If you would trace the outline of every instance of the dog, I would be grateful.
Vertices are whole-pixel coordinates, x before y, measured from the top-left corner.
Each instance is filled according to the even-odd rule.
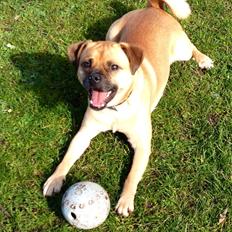
[[[94,42],[89,40],[71,44],[68,48],[68,58],[76,67],[78,79],[88,93],[88,105],[80,129],[73,139],[62,161],[44,185],[43,192],[44,196],[49,196],[60,191],[66,175],[71,167],[82,155],[92,139],[101,132],[110,130],[124,133],[127,137],[134,150],[134,155],[131,169],[125,181],[116,209],[117,213],[127,217],[134,209],[134,200],[138,184],[141,179],[147,165],[151,151],[151,139],[152,135],[151,114],[162,96],[169,77],[170,65],[176,61],[186,61],[194,58],[201,69],[209,69],[213,67],[213,61],[194,46],[175,18],[163,10],[163,4],[167,5],[175,16],[180,19],[187,18],[191,12],[189,5],[185,0],[148,0],[146,8],[132,11],[126,14],[112,24],[107,33],[105,41]]]

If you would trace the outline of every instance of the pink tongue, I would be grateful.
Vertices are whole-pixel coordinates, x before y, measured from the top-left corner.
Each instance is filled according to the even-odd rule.
[[[95,106],[96,107],[101,107],[105,105],[105,100],[107,97],[108,92],[102,92],[93,90],[91,94],[91,104]]]

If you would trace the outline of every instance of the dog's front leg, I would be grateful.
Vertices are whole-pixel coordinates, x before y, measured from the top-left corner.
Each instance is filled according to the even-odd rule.
[[[117,204],[116,209],[118,213],[124,216],[128,216],[134,209],[134,199],[139,181],[140,181],[148,163],[149,157],[151,150],[151,136],[152,132],[150,119],[146,121],[146,123],[141,125],[131,132],[126,134],[131,144],[134,149],[134,156],[132,166],[128,176],[124,184],[123,190],[121,194],[120,198]]]
[[[96,136],[100,131],[93,127],[89,126],[91,125],[86,125],[81,127],[81,128],[72,140],[67,152],[64,157],[62,161],[58,166],[55,171],[47,180],[44,185],[43,190],[43,195],[46,196],[50,196],[60,191],[64,181],[66,175],[72,166],[80,157],[84,152],[89,145],[92,138]]]

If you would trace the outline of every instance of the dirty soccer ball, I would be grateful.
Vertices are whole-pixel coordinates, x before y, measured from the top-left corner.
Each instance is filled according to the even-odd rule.
[[[66,220],[72,225],[80,229],[91,229],[96,227],[103,223],[106,219],[109,213],[110,209],[110,202],[109,197],[106,191],[99,185],[93,182],[83,181],[84,182],[79,182],[71,186],[65,193],[62,199],[62,212]]]

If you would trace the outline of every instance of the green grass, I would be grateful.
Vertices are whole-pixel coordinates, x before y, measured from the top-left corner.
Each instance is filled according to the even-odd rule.
[[[152,153],[149,165],[139,186],[135,204],[135,212],[128,218],[123,218],[116,215],[114,208],[117,201],[132,158],[131,151],[124,138],[109,132],[100,135],[92,141],[91,146],[69,173],[62,193],[52,198],[47,199],[42,196],[42,186],[62,158],[71,139],[78,129],[86,106],[85,93],[75,78],[75,70],[68,62],[66,56],[67,46],[72,42],[87,39],[99,40],[103,39],[109,25],[117,18],[128,11],[145,5],[145,1],[113,0],[90,1],[74,0],[41,1],[5,0],[0,2],[0,117],[1,124],[0,137],[0,230],[5,232],[66,231],[77,231],[63,219],[60,210],[60,202],[63,192],[72,184],[81,180],[90,180],[100,183],[108,192],[111,199],[112,209],[108,218],[104,224],[93,231],[126,231],[197,232],[232,231],[231,207],[232,203],[232,158],[231,139],[232,127],[231,112],[232,106],[231,57],[232,39],[232,4],[230,0],[219,1],[207,0],[188,0],[194,12],[191,17],[181,23],[196,46],[215,60],[215,68],[207,72],[201,72],[193,61],[186,63],[177,63],[172,66],[170,80],[163,98],[152,116],[153,128]],[[219,216],[228,207],[225,224],[218,224]]]

